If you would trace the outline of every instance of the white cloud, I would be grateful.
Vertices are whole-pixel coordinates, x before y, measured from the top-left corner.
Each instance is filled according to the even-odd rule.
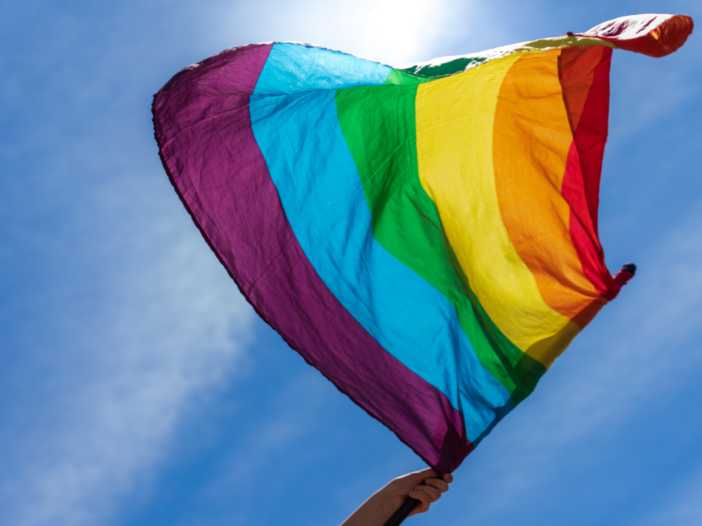
[[[10,488],[7,484],[1,495],[7,506],[2,514],[10,519],[14,526],[72,526],[106,524],[119,497],[147,480],[169,449],[169,441],[184,413],[197,401],[197,396],[230,379],[238,359],[251,337],[250,329],[253,313],[179,205],[176,195],[163,184],[125,179],[94,195],[94,206],[85,214],[98,223],[82,250],[97,249],[99,263],[106,265],[100,283],[89,285],[91,292],[102,289],[102,297],[94,314],[84,321],[68,320],[74,336],[72,342],[57,342],[56,353],[61,353],[65,365],[55,368],[56,377],[45,394],[42,408],[27,407],[44,413],[44,429],[27,437],[16,453],[24,458]]]

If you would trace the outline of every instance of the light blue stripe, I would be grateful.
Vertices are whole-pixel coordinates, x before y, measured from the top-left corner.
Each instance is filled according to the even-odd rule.
[[[287,44],[275,43],[271,50],[264,71],[260,76],[255,89],[255,95],[287,95],[306,91],[331,90],[363,86],[382,85],[392,71],[391,67],[336,51],[297,44]]]
[[[476,441],[495,420],[501,407],[512,404],[508,392],[480,363],[459,323],[455,309],[440,292],[385,250],[373,237],[370,212],[355,164],[343,136],[336,113],[335,91],[328,88],[357,86],[359,78],[377,85],[384,83],[388,67],[336,53],[343,61],[343,73],[349,80],[327,74],[326,70],[334,67],[334,57],[315,62],[315,58],[332,52],[288,44],[281,50],[274,46],[250,102],[253,131],[278,191],[289,222],[302,248],[320,277],[344,306],[383,347],[411,370],[444,393],[454,407],[464,415],[468,440]],[[328,89],[315,90],[313,85],[291,78],[295,71],[304,71],[305,79],[311,79]]]

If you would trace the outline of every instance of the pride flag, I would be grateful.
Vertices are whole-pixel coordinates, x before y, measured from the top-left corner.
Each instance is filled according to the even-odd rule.
[[[319,47],[292,43],[259,44],[228,50],[180,71],[155,95],[153,109],[155,132],[163,164],[173,185],[207,242],[260,316],[280,333],[287,343],[373,417],[383,423],[439,473],[454,470],[503,417],[528,396],[554,360],[632,275],[625,270],[613,279],[605,265],[597,224],[600,176],[608,126],[610,58],[615,47],[661,57],[679,48],[693,29],[692,19],[684,16],[643,15],[612,20],[589,31],[398,68]]]

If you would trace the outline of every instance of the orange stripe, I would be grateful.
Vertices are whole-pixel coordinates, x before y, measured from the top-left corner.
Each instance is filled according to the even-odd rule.
[[[546,304],[568,318],[573,319],[600,295],[584,274],[580,260],[572,242],[569,229],[570,208],[560,193],[569,150],[573,142],[573,136],[561,89],[558,64],[560,49],[546,52],[524,55],[513,65],[502,83],[496,110],[493,147],[496,188],[502,218],[518,254],[533,274],[540,292]]]

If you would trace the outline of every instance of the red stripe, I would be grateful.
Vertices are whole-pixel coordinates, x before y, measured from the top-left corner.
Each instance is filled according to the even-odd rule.
[[[619,49],[631,51],[654,57],[662,57],[674,52],[682,46],[693,31],[694,25],[692,18],[684,15],[675,15],[651,30],[635,38],[623,38],[619,36],[628,29],[629,19],[618,19],[601,25],[579,36],[589,37],[593,36],[612,43]],[[662,16],[660,15],[648,15],[652,17]]]
[[[609,74],[612,50],[603,46],[563,49],[561,60],[561,80],[565,102],[573,128],[574,141],[570,149],[561,191],[564,198],[571,207],[570,226],[571,237],[581,262],[584,273],[600,293],[610,300],[614,298],[619,290],[605,264],[603,251],[598,235],[599,190],[604,150],[608,133],[609,93]],[[583,103],[584,90],[588,91]]]

